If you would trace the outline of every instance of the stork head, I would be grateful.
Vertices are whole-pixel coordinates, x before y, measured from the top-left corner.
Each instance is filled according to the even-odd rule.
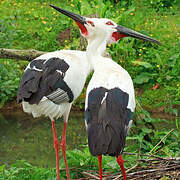
[[[118,42],[118,40],[124,37],[131,37],[139,39],[146,41],[154,42],[155,43],[160,44],[160,42],[152,38],[135,31],[130,29],[123,26],[118,25],[114,22],[111,20],[104,18],[87,18],[76,14],[55,6],[53,5],[49,5],[52,7],[63,14],[75,20],[80,29],[81,34],[88,39],[94,39],[98,37],[103,37],[108,39],[106,40],[110,43],[114,42]]]

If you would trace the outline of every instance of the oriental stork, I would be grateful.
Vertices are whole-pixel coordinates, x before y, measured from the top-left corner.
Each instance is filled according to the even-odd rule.
[[[30,113],[35,117],[45,116],[50,118],[53,131],[54,145],[56,156],[57,180],[60,180],[59,173],[59,144],[58,139],[56,134],[55,125],[54,121],[59,118],[63,116],[64,122],[64,126],[62,138],[61,142],[61,146],[65,163],[66,172],[68,180],[70,180],[70,176],[67,162],[66,153],[66,129],[69,115],[72,104],[74,101],[80,94],[84,86],[87,77],[92,70],[91,63],[87,60],[86,52],[69,50],[61,50],[59,51],[51,52],[44,54],[30,62],[25,70],[20,83],[17,96],[17,102],[22,102],[23,109],[26,113]],[[79,20],[80,23],[85,23],[81,20]]]
[[[126,137],[130,128],[135,107],[135,99],[133,83],[131,78],[127,71],[111,59],[102,56],[105,52],[107,43],[117,42],[121,38],[129,36],[135,38],[160,44],[160,42],[154,39],[125,27],[118,25],[114,22],[108,19],[102,18],[86,18],[71,12],[55,7],[56,10],[70,17],[76,21],[80,29],[83,36],[87,38],[88,42],[88,46],[86,51],[87,57],[91,63],[94,71],[94,73],[89,83],[87,88],[85,108],[86,116],[85,122],[88,135],[88,143],[90,151],[93,156],[98,156],[100,179],[102,180],[102,171],[101,167],[102,155],[116,156],[119,165],[123,174],[124,180],[126,180],[126,173],[124,167],[124,161],[122,157],[123,150],[125,145]]]
[[[27,113],[31,113],[35,117],[45,116],[50,118],[52,126],[53,132],[54,142],[54,146],[56,154],[57,180],[59,180],[59,144],[58,139],[56,134],[55,125],[54,121],[62,116],[63,116],[64,121],[63,136],[62,134],[61,146],[65,163],[66,172],[68,180],[70,180],[70,176],[66,156],[66,130],[68,118],[73,101],[79,96],[84,86],[86,79],[88,75],[91,71],[91,66],[87,59],[85,52],[78,51],[64,50],[59,50],[61,51],[52,52],[44,54],[30,62],[26,69],[22,77],[18,91],[17,100],[18,102],[22,102],[23,110]]]

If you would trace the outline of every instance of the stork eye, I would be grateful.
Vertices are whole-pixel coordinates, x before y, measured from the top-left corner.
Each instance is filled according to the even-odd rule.
[[[93,22],[91,21],[86,21],[90,24],[92,24],[90,25],[94,27],[95,26]]]
[[[114,24],[110,21],[109,21],[105,23],[107,24],[105,25],[110,25],[114,26]]]

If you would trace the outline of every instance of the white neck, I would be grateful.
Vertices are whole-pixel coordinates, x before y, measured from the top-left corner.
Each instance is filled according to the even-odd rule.
[[[92,39],[88,39],[88,45],[86,49],[87,57],[90,61],[94,69],[96,65],[97,64],[97,60],[100,59],[97,57],[103,56],[105,52],[106,48],[107,40],[108,39],[103,36],[99,36],[99,37]]]

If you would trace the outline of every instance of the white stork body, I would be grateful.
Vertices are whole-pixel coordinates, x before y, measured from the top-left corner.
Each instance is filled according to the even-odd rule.
[[[99,57],[96,57],[96,64],[94,68],[94,73],[88,85],[87,90],[87,96],[88,96],[89,92],[95,88],[103,87],[107,89],[119,88],[120,89],[128,94],[129,94],[128,108],[131,109],[132,112],[134,112],[135,106],[135,100],[133,83],[131,78],[128,72],[123,68],[119,65],[113,61],[111,59],[100,56]],[[86,99],[85,109],[87,108],[88,98],[88,97]]]
[[[117,157],[117,161],[121,168],[124,180],[126,180],[126,175],[124,167],[124,162],[122,157],[122,153],[124,148],[127,135],[132,122],[132,119],[135,108],[135,99],[133,83],[131,78],[128,72],[110,58],[106,58],[102,56],[106,50],[106,46],[108,42],[117,42],[121,37],[131,36],[137,38],[155,42],[159,43],[158,41],[150,38],[127,28],[118,25],[110,20],[106,19],[87,18],[84,26],[87,32],[84,36],[88,39],[88,46],[86,51],[87,57],[92,64],[93,69],[94,73],[89,83],[87,88],[85,108],[86,114],[86,118],[85,122],[87,130],[88,136],[88,141],[89,147],[91,154],[98,157],[99,162],[100,180],[102,180],[102,171],[101,167],[102,155],[108,155]]]
[[[100,179],[102,179],[102,172],[101,167],[102,155],[108,155],[117,157],[117,161],[120,166],[125,180],[126,180],[126,176],[122,157],[122,153],[124,148],[127,135],[132,122],[133,113],[135,108],[135,99],[133,83],[131,78],[127,71],[119,65],[109,58],[102,57],[103,51],[98,51],[98,49],[103,49],[104,43],[107,44],[106,40],[102,42],[102,46],[96,47],[97,51],[94,53],[95,46],[92,47],[90,42],[88,45],[87,52],[87,56],[93,65],[94,73],[87,87],[85,108],[86,114],[86,118],[85,122],[87,130],[88,136],[88,142],[90,151],[93,156],[98,156],[100,172]]]
[[[87,62],[86,52],[81,51],[65,50],[59,50],[61,51],[57,51],[44,54],[32,61],[45,60],[43,59],[48,60],[52,58],[57,58],[65,60],[65,62],[69,65],[69,69],[66,72],[63,80],[64,80],[72,91],[73,93],[73,100],[70,104],[67,100],[62,103],[57,104],[50,100],[45,96],[42,98],[38,104],[29,104],[28,102],[24,101],[22,102],[23,106],[23,110],[28,113],[30,113],[35,117],[46,116],[53,120],[58,118],[64,115],[68,118],[64,119],[67,123],[68,119],[69,111],[73,102],[80,94],[84,86],[86,79],[88,75],[91,71],[91,66],[89,62],[88,60]],[[33,69],[35,71],[41,71],[41,69],[37,69],[34,65],[33,68],[30,67],[31,62],[27,67],[25,71],[25,73],[27,69]]]
[[[18,92],[17,98],[18,102],[22,102],[24,112],[31,113],[35,117],[46,116],[50,118],[52,124],[54,139],[54,147],[56,152],[57,172],[57,180],[59,180],[59,144],[56,133],[55,128],[54,120],[63,116],[64,120],[64,126],[62,138],[61,142],[61,146],[65,163],[66,171],[67,175],[67,179],[70,180],[69,170],[68,168],[66,156],[66,127],[68,120],[70,110],[73,102],[80,94],[84,86],[87,77],[91,70],[91,65],[88,60],[85,52],[79,51],[66,50],[62,50],[44,54],[30,62],[25,71],[22,78]]]
[[[96,103],[100,103],[99,110],[96,106],[97,111],[100,111],[101,107],[107,98],[109,93],[111,93],[112,90],[116,89],[122,96],[127,95],[128,101],[127,100],[127,105],[122,108],[128,109],[129,109],[129,114],[131,118],[133,113],[135,109],[135,99],[133,83],[131,78],[128,72],[119,65],[113,61],[111,59],[100,56],[99,55],[96,59],[96,65],[94,68],[94,73],[88,85],[86,95],[86,101],[85,106],[86,114],[87,116],[87,110],[90,111],[89,107],[88,107],[91,103],[91,97],[89,100],[89,95],[93,96],[93,92],[95,95],[98,90],[99,92],[101,97],[98,97],[101,99],[98,99]],[[126,124],[124,124],[125,132],[127,133],[131,125],[132,121],[132,119],[128,119]],[[120,98],[117,93],[116,96],[118,97],[113,97],[117,99],[116,100],[124,101],[125,99],[120,100],[121,96]],[[117,110],[113,109],[115,110],[112,109],[116,107],[110,107],[111,109],[110,110],[112,114]],[[88,123],[90,122],[85,121],[86,126],[88,131]],[[92,117],[93,115],[94,114],[98,112],[92,112]],[[89,121],[89,117],[85,117],[87,118],[85,119]],[[113,103],[113,99],[111,103]],[[121,103],[119,103],[120,107]],[[91,108],[93,108],[92,105]],[[93,102],[94,104],[94,99]]]

